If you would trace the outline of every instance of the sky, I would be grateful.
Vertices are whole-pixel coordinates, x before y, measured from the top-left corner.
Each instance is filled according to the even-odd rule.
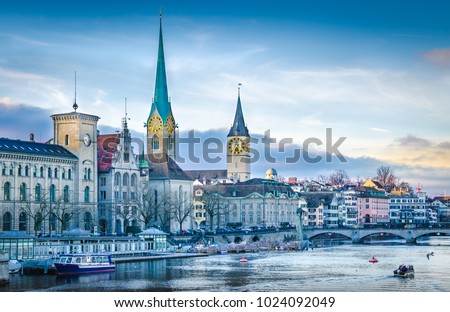
[[[169,1],[138,0],[120,1],[2,1],[0,18],[0,137],[26,140],[32,131],[40,142],[52,137],[51,114],[73,111],[75,70],[77,77],[77,101],[80,112],[98,115],[100,133],[110,133],[120,129],[127,99],[128,124],[136,138],[144,138],[143,125],[149,114],[154,90],[160,10],[162,6],[164,43],[169,92],[174,116],[182,138],[192,129],[203,141],[212,137],[225,141],[235,113],[239,83],[245,121],[253,138],[260,140],[269,129],[272,138],[293,140],[283,152],[277,144],[270,145],[275,162],[262,159],[252,165],[252,177],[263,177],[266,169],[274,167],[282,177],[316,178],[342,168],[353,178],[373,177],[380,165],[392,166],[400,178],[415,187],[419,185],[432,196],[450,193],[450,25],[448,1],[305,1]],[[345,163],[336,157],[313,164],[301,160],[288,164],[285,160],[313,137],[324,143],[310,145],[317,155],[325,155],[327,128],[332,129],[332,144],[345,137],[337,149],[345,158]],[[223,156],[219,163],[181,163],[185,169],[226,168]],[[260,141],[253,147],[262,155],[264,148]],[[179,153],[186,155],[186,147],[182,146]],[[203,147],[197,146],[196,151],[201,155]]]

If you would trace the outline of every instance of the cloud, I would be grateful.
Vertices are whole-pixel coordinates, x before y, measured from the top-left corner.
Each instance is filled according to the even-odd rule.
[[[396,140],[396,142],[398,146],[409,147],[423,148],[427,148],[432,146],[432,144],[429,140],[421,138],[412,135],[408,135],[405,137],[403,137]]]
[[[391,132],[389,130],[375,127],[373,127],[369,129],[372,131],[376,132],[380,132],[385,133],[387,132]]]
[[[424,57],[428,60],[441,67],[446,67],[446,68],[450,67],[450,48],[444,48],[442,49],[435,49],[428,51],[424,53]]]
[[[40,142],[44,142],[51,138],[53,129],[52,122],[50,118],[51,112],[50,110],[34,107],[23,104],[16,104],[12,105],[5,101],[5,97],[0,100],[0,136],[15,139],[19,139],[28,140],[30,133],[34,133],[36,141]]]
[[[450,150],[450,142],[448,141],[444,142],[442,142],[436,145],[437,148],[442,149]]]

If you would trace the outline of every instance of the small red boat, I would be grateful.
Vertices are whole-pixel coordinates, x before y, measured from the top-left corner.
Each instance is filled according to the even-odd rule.
[[[243,256],[240,260],[240,262],[248,262],[248,260],[244,257]]]
[[[378,261],[374,256],[373,258],[368,261],[372,263],[377,263]]]

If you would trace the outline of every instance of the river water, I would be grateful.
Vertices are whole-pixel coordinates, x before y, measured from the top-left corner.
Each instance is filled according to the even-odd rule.
[[[241,291],[264,292],[302,291],[365,292],[450,292],[450,246],[391,245],[343,245],[332,247],[322,248],[301,252],[288,252],[268,251],[256,253],[214,255],[203,257],[122,263],[117,264],[116,272],[72,277],[58,277],[54,275],[37,275],[31,276],[11,275],[9,286],[0,287],[0,291],[59,291],[70,292],[75,291],[96,292],[167,291],[195,291],[222,292]],[[402,263],[414,265],[416,274],[414,279],[394,277],[392,272]],[[239,261],[244,254],[249,261],[245,264]],[[380,261],[374,264],[369,262],[373,255]],[[430,251],[434,251],[434,256],[426,257]]]

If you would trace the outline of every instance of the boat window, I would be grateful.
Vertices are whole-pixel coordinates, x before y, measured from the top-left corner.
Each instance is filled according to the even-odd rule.
[[[81,258],[81,262],[84,263],[88,262],[87,261],[86,257],[82,257],[84,258]]]
[[[64,263],[68,260],[67,259],[66,257],[62,257],[61,259],[60,257],[59,263]]]
[[[71,259],[72,260],[69,256],[67,259],[66,257],[66,263],[71,263]]]
[[[78,256],[75,260],[76,263],[81,263],[81,258],[78,258]]]

